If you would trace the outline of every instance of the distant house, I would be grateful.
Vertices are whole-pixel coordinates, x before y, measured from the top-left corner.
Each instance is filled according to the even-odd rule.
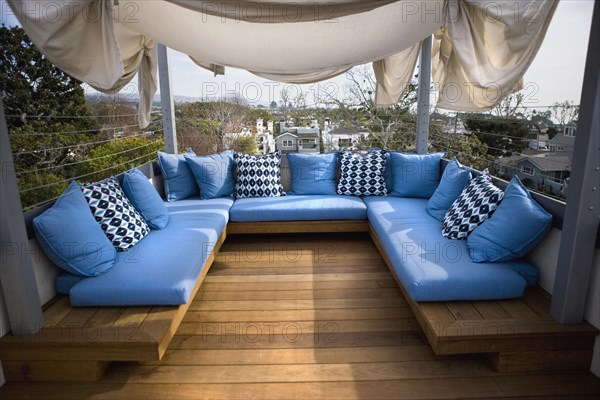
[[[298,127],[285,127],[286,132],[285,132],[275,138],[276,149],[284,153],[294,152],[305,153],[320,153],[320,128]]]
[[[289,132],[287,132],[280,135],[275,138],[275,144],[276,150],[280,151],[283,153],[298,152],[298,136],[293,134]]]
[[[539,155],[520,155],[498,159],[496,167],[499,175],[509,178],[516,175],[525,183],[528,183],[531,188],[540,189],[544,189],[550,191],[554,194],[558,194],[560,189],[566,178],[570,177],[571,165],[571,157],[568,155],[562,155],[548,153]]]
[[[273,121],[267,121],[267,126],[265,129],[263,118],[258,118],[256,125],[256,133],[255,137],[257,149],[258,153],[263,154],[268,154],[276,151],[275,142],[273,131],[274,128]]]
[[[360,141],[368,136],[369,132],[359,127],[337,127],[330,130],[326,126],[326,131],[324,134],[325,147],[327,151],[356,150],[356,146],[360,143]]]
[[[549,142],[549,148],[550,152],[559,152],[572,153],[574,150],[574,146],[577,129],[577,121],[571,121],[563,127],[563,132],[558,134],[552,139]]]

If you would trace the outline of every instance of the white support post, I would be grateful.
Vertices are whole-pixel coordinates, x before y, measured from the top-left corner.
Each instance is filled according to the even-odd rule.
[[[174,103],[172,94],[170,74],[166,46],[159,43],[157,47],[158,57],[158,61],[160,88],[162,114],[163,122],[163,131],[165,146],[166,153],[177,154],[178,152]]]
[[[419,63],[419,73],[418,92],[417,109],[416,132],[416,150],[417,154],[427,154],[428,150],[429,136],[429,118],[431,82],[431,69],[432,47],[432,35],[422,41]]]
[[[595,4],[594,9],[582,93],[578,126],[575,143],[567,203],[565,212],[551,307],[551,315],[558,321],[565,324],[580,323],[583,319],[599,227],[600,207],[600,58],[597,50],[600,45],[600,6]]]
[[[32,260],[33,253],[29,245],[28,240],[9,139],[2,98],[0,95],[0,163],[2,170],[2,177],[0,195],[0,235],[1,242],[0,281],[10,324],[10,330],[16,335],[32,335],[44,326],[44,320]],[[1,332],[6,333],[7,326],[1,326]]]

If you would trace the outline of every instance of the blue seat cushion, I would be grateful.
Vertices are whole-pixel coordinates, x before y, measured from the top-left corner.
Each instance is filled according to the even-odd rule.
[[[159,165],[161,170],[164,182],[164,186],[167,199],[170,202],[177,201],[193,197],[198,195],[199,189],[197,185],[193,174],[185,159],[184,154],[176,155],[162,152],[158,152]],[[188,150],[187,155],[196,155],[192,151]]]
[[[62,273],[57,276],[55,280],[55,287],[58,293],[62,294],[69,295],[72,288],[74,286],[78,283],[86,278],[81,276],[69,274],[70,273]]]
[[[134,168],[123,175],[122,188],[131,203],[143,217],[151,229],[162,229],[167,226],[169,216],[164,202],[155,188],[144,174],[138,168]]]
[[[302,195],[335,195],[337,186],[336,177],[339,165],[339,153],[312,154],[287,153],[287,158],[289,165],[291,180],[291,194]]]
[[[231,221],[240,222],[275,221],[316,220],[355,220],[366,219],[366,207],[361,198],[341,195],[289,195],[284,197],[270,198],[255,198],[237,199],[230,211]]]
[[[467,245],[471,255],[471,259],[475,262],[498,262],[507,261],[523,257],[542,241],[552,226],[552,215],[542,208],[532,197],[528,189],[524,187],[519,178],[515,175],[505,190],[504,198],[490,218],[473,230],[467,239]]]
[[[204,265],[228,221],[228,212],[234,200],[225,198],[202,200],[195,198],[167,204],[169,223],[165,229],[151,231],[147,236],[128,252],[118,253],[114,266],[109,272],[99,277],[84,279],[74,285],[70,291],[71,303],[75,306],[131,306],[154,305],[177,305],[187,303]]]
[[[404,197],[430,198],[437,188],[440,181],[441,160],[445,153],[438,153],[422,155],[391,152],[390,157],[392,168],[392,181],[393,191],[391,191],[391,196]]]
[[[416,301],[487,300],[521,297],[527,285],[534,285],[537,281],[538,271],[534,266],[523,260],[499,263],[475,263],[471,261],[466,242],[443,238],[440,231],[440,223],[426,212],[427,199],[387,197],[384,198],[364,198],[368,211],[368,218],[393,266],[395,272],[410,297]]]
[[[234,167],[233,151],[228,150],[220,153],[204,156],[185,155],[185,158],[195,178],[196,182],[200,189],[200,199],[209,199],[223,197],[231,197],[235,190],[235,183],[233,175]]]
[[[80,187],[76,182],[72,181],[66,190],[50,208],[33,220],[33,226],[37,240],[44,252],[53,263],[68,273],[81,276],[97,276],[105,273],[112,268],[116,258],[116,250],[94,217]]]

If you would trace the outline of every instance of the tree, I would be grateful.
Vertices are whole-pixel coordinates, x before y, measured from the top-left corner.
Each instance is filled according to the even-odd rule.
[[[114,134],[114,124],[137,125],[137,118],[129,116],[136,111],[127,104],[98,104],[93,111],[101,122],[96,119],[86,101],[81,83],[56,67],[38,51],[22,29],[18,27],[8,28],[1,26],[0,31],[0,40],[2,44],[0,60],[0,88],[6,112],[8,128],[22,204],[27,209],[59,196],[74,177],[84,181],[103,178],[122,172],[134,165],[139,165],[154,158],[156,150],[162,148],[162,141],[139,137],[126,140],[126,135],[135,133],[141,136],[136,127],[117,139]],[[128,114],[127,120],[118,120],[122,114]]]
[[[523,117],[525,113],[525,109],[523,103],[525,98],[523,93],[516,93],[510,95],[505,98],[493,109],[491,111],[492,114],[500,118],[512,118]]]
[[[408,149],[414,145],[415,141],[416,118],[411,109],[416,101],[416,83],[412,81],[400,100],[394,105],[386,107],[378,107],[375,103],[376,80],[373,72],[368,65],[353,68],[346,73],[349,83],[340,99],[337,93],[332,94],[324,91],[320,103],[329,109],[330,118],[342,127],[351,127],[370,132],[369,137],[362,143],[360,147],[384,147],[390,149]]]
[[[562,128],[567,124],[578,119],[579,110],[579,106],[567,100],[562,102],[555,102],[551,107],[550,105],[550,110],[553,116],[558,123],[560,128]]]
[[[191,146],[198,154],[207,154],[232,148],[233,144],[248,130],[248,126],[254,127],[256,120],[252,118],[249,107],[236,101],[216,101],[212,102],[200,102],[181,104],[176,105],[180,143],[180,151]],[[262,112],[267,110],[258,110]]]
[[[488,114],[470,114],[464,119],[465,127],[483,143],[487,146],[487,154],[495,158],[502,157],[507,157],[514,154],[518,154],[528,146],[527,136],[529,132],[527,120],[511,117],[495,117]]]
[[[85,160],[89,148],[80,144],[93,142],[98,127],[85,100],[84,93],[78,81],[56,67],[37,50],[21,27],[8,28],[3,25],[0,29],[0,40],[2,44],[0,62],[0,90],[2,94],[13,155],[24,208],[57,196],[68,186],[64,177],[74,172],[76,163]]]

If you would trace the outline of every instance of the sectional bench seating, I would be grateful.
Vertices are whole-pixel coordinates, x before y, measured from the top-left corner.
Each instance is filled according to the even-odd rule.
[[[587,324],[567,327],[553,322],[548,314],[549,301],[539,288],[534,288],[538,274],[534,266],[521,259],[497,263],[476,263],[472,261],[465,241],[451,240],[441,236],[440,221],[427,213],[428,198],[384,196],[363,197],[334,194],[293,194],[281,197],[200,199],[195,192],[192,197],[166,203],[170,222],[164,229],[153,230],[131,250],[118,253],[113,268],[98,277],[84,278],[63,273],[57,280],[58,291],[69,295],[70,302],[64,297],[46,311],[47,325],[34,337],[4,337],[0,342],[0,355],[9,379],[44,380],[98,380],[110,361],[141,361],[161,358],[227,234],[240,233],[369,232],[405,295],[436,354],[486,354],[498,370],[537,369],[556,359],[561,361],[560,368],[570,367],[585,368],[589,365],[596,330]],[[508,317],[510,310],[528,308],[535,317],[523,318],[516,313]],[[51,367],[57,359],[69,366],[61,374]],[[70,325],[64,325],[65,315],[73,317]],[[169,173],[161,166],[163,177]],[[531,363],[532,351],[537,362]]]

